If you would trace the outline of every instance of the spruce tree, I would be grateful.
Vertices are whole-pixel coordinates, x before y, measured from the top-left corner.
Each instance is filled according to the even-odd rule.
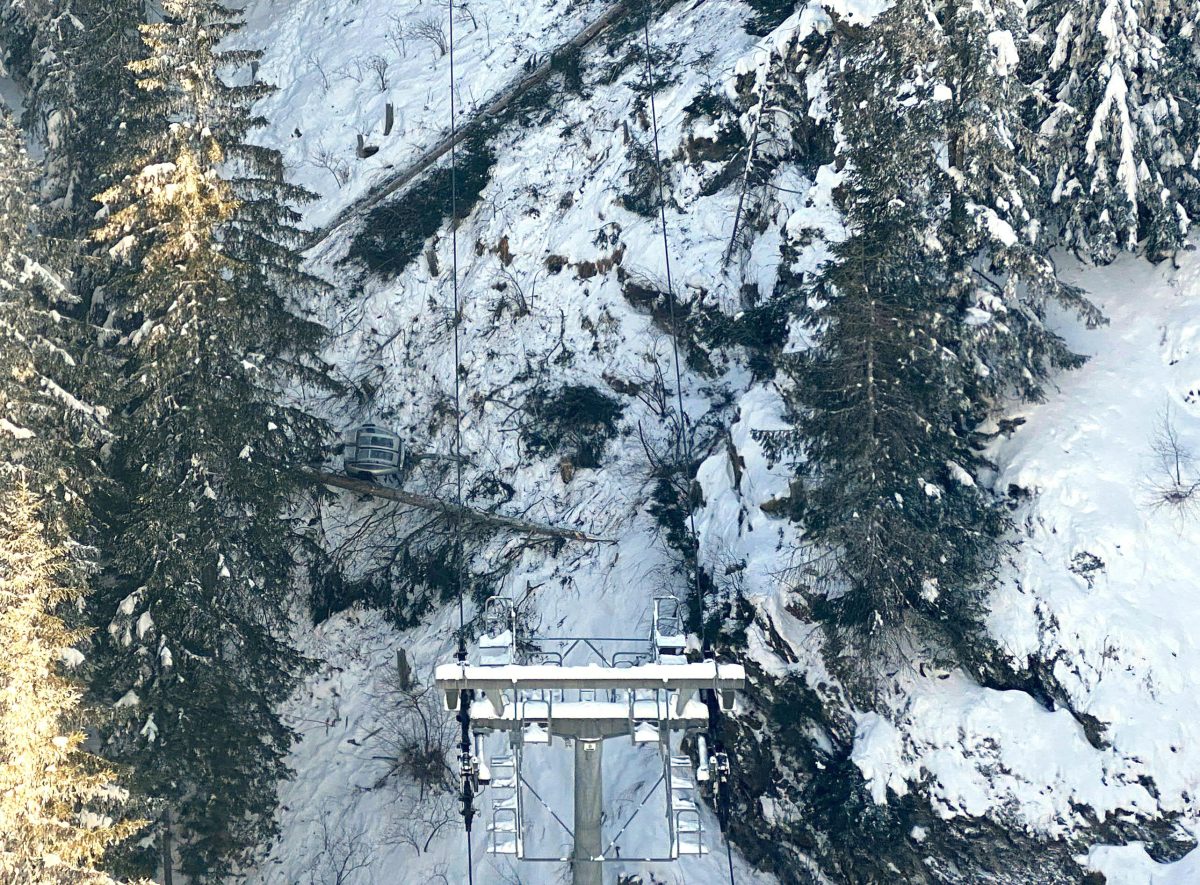
[[[295,737],[276,712],[304,664],[286,639],[295,543],[285,514],[298,484],[286,468],[311,459],[326,433],[322,423],[285,397],[287,384],[297,388],[323,377],[313,355],[322,329],[295,313],[295,300],[321,292],[319,282],[299,271],[295,202],[309,195],[285,183],[279,154],[245,142],[248,131],[258,123],[251,105],[270,90],[265,84],[228,85],[227,79],[259,55],[218,46],[240,26],[235,12],[215,2],[167,0],[162,21],[141,28],[148,57],[131,65],[145,96],[125,124],[134,137],[128,174],[100,196],[108,216],[96,234],[119,264],[111,285],[124,365],[113,473],[125,490],[114,514],[112,564],[115,585],[100,614],[108,637],[102,683],[131,715],[108,734],[108,749],[137,768],[143,790],[162,801],[164,823],[173,819],[181,869],[198,881],[215,880],[272,834],[276,783],[288,773],[283,759]]]
[[[1100,322],[1101,316],[1080,290],[1060,280],[1042,238],[1043,197],[1035,169],[1028,165],[1036,140],[1025,124],[1019,109],[1030,92],[1018,77],[1021,52],[1029,49],[1023,6],[1011,0],[948,0],[928,7],[929,34],[937,63],[932,73],[944,90],[900,110],[915,128],[929,131],[932,117],[941,118],[946,133],[925,143],[926,164],[931,176],[945,175],[950,204],[938,229],[938,245],[945,250],[955,297],[958,328],[952,346],[960,359],[974,366],[979,396],[990,401],[1015,392],[1027,398],[1040,398],[1042,382],[1051,369],[1076,367],[1081,361],[1045,323],[1047,306],[1056,303],[1074,310],[1089,323]],[[905,39],[890,16],[883,19],[880,40]],[[944,174],[935,155],[945,145],[947,159]],[[901,41],[896,50],[905,55],[907,45]]]
[[[1105,263],[1143,243],[1151,258],[1164,257],[1180,246],[1200,205],[1200,183],[1197,178],[1200,83],[1200,36],[1195,33],[1200,7],[1196,0],[1047,0],[1031,7],[1031,29],[1043,51],[1030,57],[1025,76],[1036,88],[1028,116],[1041,137],[1035,155],[1048,199],[1047,224],[1051,235],[1087,259]]]
[[[0,112],[0,367],[0,619],[0,781],[0,881],[40,883],[108,882],[97,867],[106,849],[140,827],[136,821],[119,821],[124,795],[112,770],[82,750],[84,718],[79,686],[63,677],[58,664],[64,654],[81,664],[85,633],[68,627],[60,617],[77,613],[83,599],[84,576],[92,567],[88,551],[71,538],[81,519],[84,497],[94,488],[96,450],[107,439],[103,411],[82,399],[77,357],[84,330],[52,309],[70,288],[41,229],[44,218],[35,196],[36,171],[24,149],[23,137],[8,114]]]
[[[0,881],[36,885],[64,885],[68,883],[113,883],[99,868],[107,849],[138,831],[142,823],[118,818],[126,796],[111,768],[82,748],[86,736],[80,728],[82,690],[59,672],[63,655],[78,655],[74,648],[84,640],[84,634],[69,630],[55,612],[65,606],[80,604],[83,594],[80,585],[71,578],[72,567],[66,549],[48,541],[37,496],[11,469],[4,472],[0,504],[0,646],[5,649],[0,661]]]
[[[42,190],[57,234],[78,240],[77,247],[84,250],[95,207],[90,198],[101,188],[99,180],[117,148],[121,133],[118,120],[134,94],[134,78],[125,65],[134,60],[139,50],[137,31],[143,5],[137,0],[44,0],[20,5],[28,47],[29,69],[22,78],[27,84],[25,99],[25,125],[45,147],[46,172]],[[80,288],[84,288],[88,278],[80,277]]]
[[[929,247],[937,225],[928,208],[940,201],[929,178],[905,165],[903,150],[876,164],[882,145],[902,146],[912,135],[900,117],[864,115],[860,120],[842,120],[852,140],[843,207],[850,232],[821,272],[805,283],[806,304],[798,316],[818,333],[815,345],[784,364],[795,430],[768,440],[796,457],[800,479],[799,494],[815,617],[828,628],[836,650],[866,652],[843,660],[852,675],[868,677],[911,630],[932,633],[951,645],[973,634],[981,580],[989,571],[1002,521],[994,503],[972,478],[979,461],[970,430],[978,415],[970,395],[972,369],[942,343],[955,335],[955,304],[945,256]],[[874,65],[846,76],[864,86]]]
[[[945,644],[961,644],[975,633],[980,589],[990,571],[1003,522],[996,504],[974,479],[981,462],[973,432],[1000,392],[1032,393],[1051,364],[1069,363],[1072,357],[1040,323],[1043,292],[1022,284],[1021,274],[1031,273],[1032,198],[1008,158],[1015,135],[989,107],[1003,104],[1015,59],[997,57],[988,41],[1000,17],[992,3],[972,3],[963,14],[956,5],[901,0],[868,27],[841,33],[830,60],[833,105],[845,167],[840,199],[848,234],[821,271],[800,282],[797,317],[816,333],[813,347],[785,362],[795,429],[771,440],[796,458],[800,475],[798,511],[804,522],[816,612],[838,642],[873,653],[857,659],[870,669],[883,642],[901,643],[909,631],[936,633]],[[996,269],[1009,284],[985,283]]]
[[[20,468],[40,496],[47,496],[48,517],[56,524],[56,541],[69,534],[68,522],[78,515],[82,497],[90,490],[98,472],[96,461],[101,445],[108,439],[105,421],[107,410],[88,401],[86,373],[80,372],[81,353],[88,339],[87,330],[58,311],[64,301],[70,301],[70,277],[62,271],[50,240],[42,234],[43,215],[35,193],[37,173],[25,149],[23,135],[9,114],[0,109],[0,367],[0,461]]]
[[[815,117],[844,117],[850,104],[867,100],[869,111],[896,115],[904,121],[902,136],[869,161],[880,181],[888,159],[901,151],[906,174],[936,190],[922,210],[934,221],[926,249],[944,257],[958,321],[943,342],[975,369],[976,396],[994,401],[1013,392],[1029,398],[1040,397],[1042,381],[1052,369],[1076,366],[1080,360],[1045,323],[1048,306],[1056,303],[1075,311],[1091,324],[1102,319],[1080,290],[1060,280],[1046,250],[1054,238],[1043,236],[1043,191],[1030,159],[1036,152],[1037,135],[1029,130],[1020,109],[1032,93],[1018,76],[1019,65],[1029,50],[1024,6],[1012,0],[900,0],[866,28],[838,27],[822,38],[814,34],[773,59],[748,96],[765,120],[758,129],[769,133],[771,156],[811,163],[817,123],[800,126],[789,113],[782,128],[763,108],[783,100],[802,101],[813,77],[826,79],[828,89],[818,93],[808,112]],[[784,270],[782,284],[746,311],[742,323],[791,305],[797,287]],[[880,79],[896,91],[894,101],[870,79],[858,90],[846,75],[846,64],[872,66]],[[839,123],[838,135],[845,142],[846,130]]]

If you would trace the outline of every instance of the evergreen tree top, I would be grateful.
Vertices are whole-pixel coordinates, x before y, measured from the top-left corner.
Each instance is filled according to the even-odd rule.
[[[1200,7],[1194,0],[1172,3],[1159,0],[1049,0],[1030,9],[1035,48],[1023,70],[1037,90],[1037,99],[1029,104],[1031,124],[1044,142],[1039,159],[1049,196],[1048,214],[1055,231],[1069,246],[1092,260],[1111,261],[1120,250],[1135,250],[1143,241],[1151,258],[1162,257],[1181,245],[1200,202],[1195,160],[1200,150],[1200,125],[1196,108],[1200,93],[1200,44],[1196,30]]]
[[[275,711],[294,686],[305,661],[286,641],[296,564],[290,512],[298,482],[280,466],[311,461],[328,432],[324,422],[307,411],[296,391],[330,388],[316,351],[324,330],[300,314],[305,302],[327,287],[300,267],[297,203],[309,195],[285,181],[279,153],[245,141],[258,121],[251,105],[271,89],[264,84],[230,85],[257,52],[221,50],[222,41],[239,28],[238,12],[218,3],[168,1],[161,21],[141,28],[147,57],[132,64],[141,99],[131,108],[123,167],[99,198],[106,208],[94,238],[107,245],[113,268],[109,300],[121,335],[115,348],[123,367],[114,392],[121,420],[110,466],[121,486],[110,550],[113,584],[98,607],[105,645],[100,666],[107,693],[123,710],[105,734],[112,753],[138,767],[142,789],[169,805],[178,828],[182,870],[197,881],[221,876],[272,834],[277,781],[288,774],[284,758],[295,736]]]

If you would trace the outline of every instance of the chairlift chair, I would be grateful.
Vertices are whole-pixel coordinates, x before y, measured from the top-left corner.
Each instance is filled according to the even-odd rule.
[[[682,603],[676,596],[658,596],[653,601],[652,641],[658,663],[681,663],[686,661],[686,635],[684,627]]]
[[[519,689],[525,726],[516,735],[522,744],[540,744],[549,745],[553,744],[552,717],[553,691],[544,689]]]
[[[516,647],[516,627],[515,610],[512,600],[504,597],[493,596],[487,599],[484,609],[484,629],[479,639],[480,663],[486,666],[503,666],[517,662]]]
[[[660,743],[663,737],[660,728],[661,707],[658,689],[641,689],[635,688],[629,690],[629,707],[628,720],[632,741],[635,745],[654,744]]]
[[[350,432],[344,451],[345,472],[352,477],[375,480],[398,475],[403,468],[405,453],[403,442],[398,434],[369,422]]]

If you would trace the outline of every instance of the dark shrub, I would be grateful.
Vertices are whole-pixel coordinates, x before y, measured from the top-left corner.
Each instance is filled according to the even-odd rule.
[[[584,385],[568,385],[548,393],[536,390],[526,400],[526,419],[522,431],[522,437],[530,452],[536,455],[559,453],[570,457],[576,467],[598,467],[604,446],[617,432],[617,423],[623,412],[623,407],[617,399],[595,388]]]
[[[376,207],[369,213],[365,227],[357,234],[348,253],[348,259],[360,262],[371,272],[388,277],[397,275],[419,256],[426,241],[440,229],[445,219],[451,215],[451,171],[449,165],[441,165],[425,174],[397,199]],[[457,162],[457,219],[465,218],[473,208],[489,179],[495,156],[488,144],[490,132],[482,131],[464,142],[459,151]]]

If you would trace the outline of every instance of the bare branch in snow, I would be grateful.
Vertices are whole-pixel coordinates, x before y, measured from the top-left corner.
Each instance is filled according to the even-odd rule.
[[[1166,508],[1172,510],[1181,518],[1192,519],[1200,505],[1200,473],[1197,469],[1195,453],[1182,437],[1169,405],[1159,413],[1151,441],[1151,450],[1153,454],[1153,465],[1146,479],[1151,498],[1151,506],[1156,509]]]

